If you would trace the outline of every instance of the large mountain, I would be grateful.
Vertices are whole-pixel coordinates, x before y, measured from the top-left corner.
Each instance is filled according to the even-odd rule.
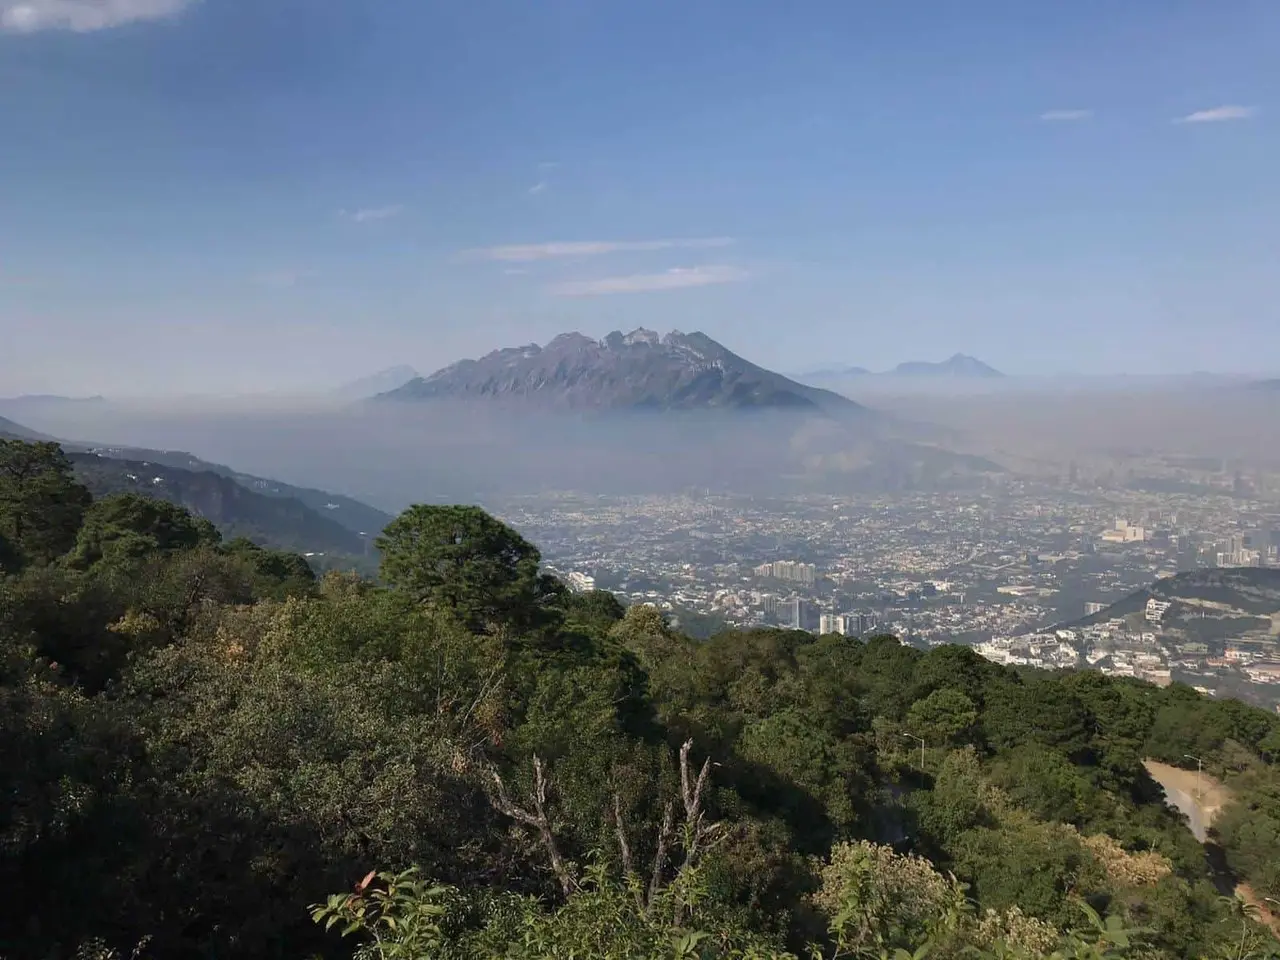
[[[946,360],[939,362],[912,361],[899,364],[891,373],[898,376],[923,377],[942,377],[976,379],[991,379],[1002,378],[1004,374],[978,359],[971,356],[957,353]]]
[[[747,361],[704,334],[672,332],[664,337],[642,328],[625,335],[617,331],[599,341],[574,332],[560,335],[541,348],[537,344],[495,351],[477,360],[464,360],[381,395],[380,400],[508,400],[530,405],[580,410],[697,410],[722,409],[793,410],[841,414],[861,412],[863,407],[835,393],[801,384]]]

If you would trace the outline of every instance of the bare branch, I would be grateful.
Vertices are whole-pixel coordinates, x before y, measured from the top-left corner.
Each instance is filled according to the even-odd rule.
[[[546,807],[549,782],[540,759],[535,755],[533,759],[535,779],[532,811],[513,803],[500,776],[496,771],[490,771],[497,793],[491,796],[491,802],[498,811],[537,830],[543,845],[547,852],[554,872],[566,897],[573,893],[574,883],[567,866],[560,854]]]
[[[659,831],[656,851],[648,894],[647,904],[651,906],[661,890],[663,877],[668,857],[669,846],[674,824],[674,803],[669,802],[665,808],[663,821]]]
[[[643,913],[646,907],[644,895],[635,875],[631,851],[626,834],[622,813],[620,796],[615,791],[614,798],[614,820],[624,874],[628,884],[633,887],[637,907]]]
[[[703,793],[712,763],[709,757],[705,760],[697,777],[693,778],[689,757],[694,741],[688,740],[682,745],[679,757],[683,803],[685,808],[685,856],[682,870],[693,866],[702,849],[702,844],[719,825],[705,825],[702,804]]]

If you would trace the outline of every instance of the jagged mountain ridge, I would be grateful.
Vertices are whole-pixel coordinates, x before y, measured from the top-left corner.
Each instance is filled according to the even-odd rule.
[[[847,414],[865,412],[863,406],[830,391],[807,386],[746,361],[703,333],[683,334],[675,330],[664,337],[642,327],[626,335],[616,331],[599,341],[577,333],[561,334],[542,347],[535,344],[498,350],[478,359],[463,360],[379,396],[383,400],[510,400],[578,410],[631,410],[768,409]]]

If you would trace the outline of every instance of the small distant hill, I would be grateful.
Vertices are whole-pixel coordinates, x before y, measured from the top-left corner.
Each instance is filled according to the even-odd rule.
[[[1280,569],[1262,568],[1212,568],[1187,572],[1159,580],[1098,612],[1068,625],[1072,627],[1082,627],[1143,613],[1150,599],[1171,603],[1160,624],[1161,631],[1184,634],[1186,638],[1210,641],[1242,637],[1248,634],[1269,634],[1280,615]]]
[[[71,397],[53,394],[25,394],[12,397],[0,399],[0,404],[22,404],[30,406],[54,406],[76,404],[89,404],[105,402],[105,397],[98,395],[86,397]]]
[[[909,361],[899,364],[891,373],[896,376],[915,377],[983,379],[1003,378],[1004,374],[987,364],[971,356],[957,353],[948,359],[940,362]]]
[[[405,365],[398,365],[350,382],[340,387],[334,392],[336,396],[354,400],[371,398],[397,389],[414,380],[419,378],[420,374],[412,367]]]
[[[842,414],[869,412],[861,405],[830,391],[808,386],[746,361],[703,333],[670,332],[665,337],[643,327],[626,334],[615,331],[600,341],[577,333],[561,334],[542,347],[535,344],[498,350],[476,360],[464,360],[381,395],[380,400],[409,401],[450,400],[513,402],[521,405],[578,410],[638,410],[661,411],[710,410],[789,410]]]
[[[1280,379],[1269,379],[1267,380],[1257,381],[1251,384],[1251,388],[1256,390],[1280,393]]]
[[[295,498],[254,492],[227,476],[210,471],[192,471],[153,461],[124,460],[94,453],[69,452],[77,476],[97,498],[129,491],[173,502],[212,522],[227,539],[244,536],[263,546],[303,553],[362,558],[371,551],[364,538]]]

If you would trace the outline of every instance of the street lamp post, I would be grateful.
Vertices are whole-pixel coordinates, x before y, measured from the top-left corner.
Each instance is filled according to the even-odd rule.
[[[1196,798],[1197,802],[1201,801],[1203,797],[1202,784],[1202,777],[1203,759],[1190,755],[1184,755],[1184,758],[1193,760],[1197,762],[1197,779]]]
[[[921,750],[921,765],[922,771],[925,767],[925,749],[926,743],[924,738],[909,734],[903,734],[904,737],[919,742]]]

